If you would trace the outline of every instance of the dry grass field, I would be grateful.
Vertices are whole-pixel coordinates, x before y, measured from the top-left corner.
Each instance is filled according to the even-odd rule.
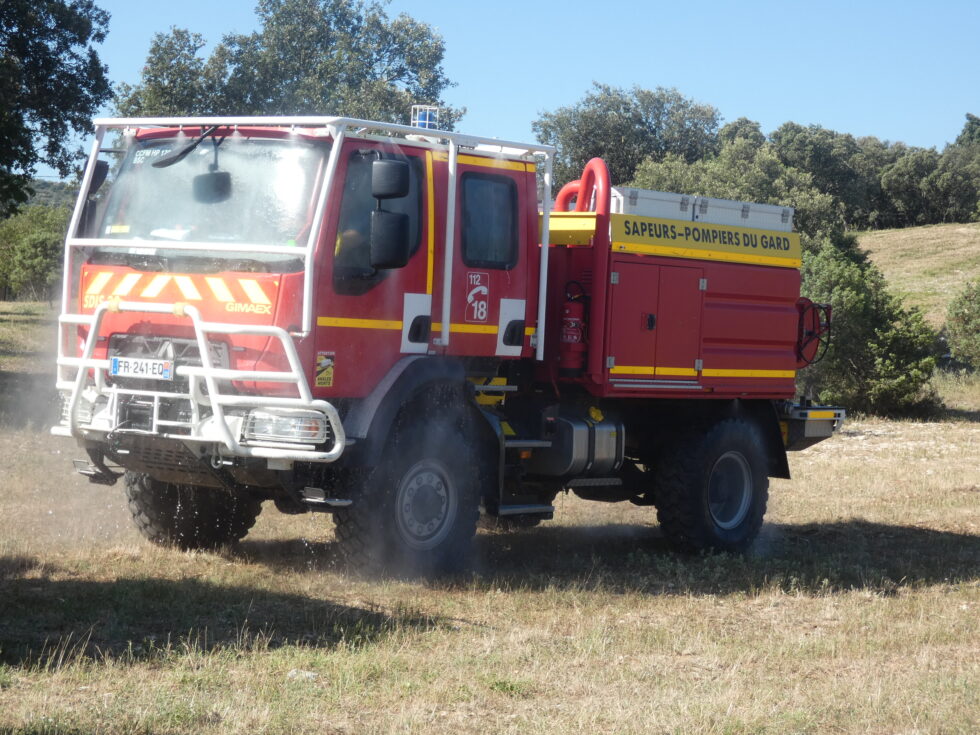
[[[980,277],[980,224],[950,224],[895,230],[887,230],[864,233],[859,238],[859,245],[868,252],[873,262],[882,270],[894,292],[906,299],[908,303],[922,309],[928,323],[935,328],[940,328],[944,322],[949,299],[961,290],[967,280],[974,280]]]
[[[0,514],[0,733],[554,733],[975,733],[980,716],[980,387],[972,378],[944,378],[940,386],[955,411],[936,423],[853,420],[834,438],[791,457],[794,481],[774,481],[764,533],[747,556],[681,556],[667,550],[651,508],[588,503],[562,495],[554,522],[513,534],[479,533],[477,567],[467,576],[441,581],[365,578],[339,565],[328,516],[286,517],[267,507],[248,539],[220,553],[188,553],[148,546],[131,527],[120,488],[92,486],[70,469],[76,447],[45,432],[55,413],[50,382],[33,354],[50,346],[50,316],[42,309],[0,307],[0,454],[4,459]],[[10,337],[16,311],[32,337]]]

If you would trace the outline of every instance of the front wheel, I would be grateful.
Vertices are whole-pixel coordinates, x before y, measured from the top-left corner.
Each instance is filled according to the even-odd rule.
[[[372,570],[387,569],[399,572],[428,575],[459,571],[467,566],[479,511],[481,473],[478,467],[478,455],[458,426],[449,421],[419,421],[401,426],[384,454],[383,465],[364,476],[352,507],[335,511],[336,536],[343,555],[356,566]]]
[[[677,548],[684,551],[707,551],[742,552],[754,541],[761,527],[768,499],[767,456],[761,435],[755,424],[741,419],[730,419],[716,423],[704,436],[684,438],[671,452],[664,453],[656,471],[655,499],[659,522],[666,537]]]
[[[182,549],[211,549],[235,542],[245,537],[254,524],[261,510],[261,503],[254,499],[236,496],[220,490],[159,481],[144,474],[126,471],[125,488],[130,513],[141,535],[157,545],[176,546]]]

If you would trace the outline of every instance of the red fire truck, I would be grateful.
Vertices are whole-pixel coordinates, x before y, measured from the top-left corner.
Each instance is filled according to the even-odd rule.
[[[96,134],[66,242],[57,385],[63,397],[63,419],[54,434],[75,437],[88,456],[75,467],[97,484],[123,482],[139,530],[152,541],[189,548],[217,546],[245,536],[266,500],[284,513],[332,512],[341,549],[355,562],[435,573],[464,565],[480,513],[500,524],[529,526],[552,517],[557,493],[654,506],[664,535],[679,549],[743,551],[760,531],[771,477],[789,478],[786,450],[802,448],[831,435],[845,417],[841,409],[794,401],[796,371],[815,359],[829,331],[830,308],[800,297],[800,244],[789,208],[611,187],[605,165],[597,158],[551,202],[552,148],[414,127],[335,117],[231,118],[97,119]]]

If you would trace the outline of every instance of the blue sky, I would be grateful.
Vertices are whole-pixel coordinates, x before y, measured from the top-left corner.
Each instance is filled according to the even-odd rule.
[[[404,12],[435,27],[446,41],[445,71],[458,84],[445,95],[448,103],[469,108],[459,130],[515,140],[534,140],[530,124],[540,113],[581,100],[593,80],[617,86],[674,87],[686,96],[717,107],[727,122],[743,116],[759,121],[767,134],[785,121],[819,125],[839,131],[940,149],[962,130],[966,113],[980,114],[980,1],[938,0],[929,3],[820,0],[816,2],[754,0],[682,2],[527,1],[395,0],[388,7],[390,16]],[[169,0],[165,4],[140,0],[97,0],[97,4],[112,14],[108,38],[99,51],[114,81],[137,82],[153,34],[175,25],[200,33],[213,45],[227,32],[249,32],[257,26],[252,0]]]

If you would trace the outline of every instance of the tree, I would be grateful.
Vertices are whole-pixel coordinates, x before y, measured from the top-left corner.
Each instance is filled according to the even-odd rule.
[[[89,130],[91,117],[112,95],[105,68],[93,46],[104,41],[110,16],[94,4],[93,0],[3,0],[0,4],[0,160],[0,217],[9,215],[29,199],[31,178],[39,163],[47,163],[65,177],[70,173],[77,156],[71,143],[71,135]]]
[[[70,208],[63,206],[30,205],[25,207],[17,214],[0,222],[0,290],[4,290],[16,297],[26,296],[36,300],[49,294],[49,289],[59,278],[64,239],[71,212]]]
[[[672,154],[659,162],[650,157],[638,167],[632,185],[642,188],[729,199],[791,206],[796,209],[795,228],[810,239],[838,232],[842,227],[839,205],[831,195],[818,191],[810,174],[786,165],[778,157],[770,144],[758,145],[758,139],[750,135],[728,136],[731,142],[725,143],[717,156],[690,162]]]
[[[206,61],[198,55],[206,40],[201,35],[177,28],[155,35],[139,82],[136,86],[122,85],[118,91],[117,112],[128,115],[180,115],[195,114],[282,115],[327,114],[408,123],[411,104],[434,104],[444,109],[439,126],[450,129],[463,111],[448,107],[440,97],[452,84],[443,72],[444,40],[430,27],[403,14],[391,20],[380,3],[349,0],[259,0],[256,10],[262,27],[249,35],[227,34]]]
[[[577,104],[543,114],[531,124],[539,142],[555,145],[557,149],[554,172],[557,186],[578,178],[587,160],[599,156],[607,162],[613,184],[621,184],[633,179],[637,166],[646,159],[661,161],[672,154],[687,162],[695,161],[716,151],[720,114],[714,107],[698,103],[684,97],[675,89],[658,88],[651,90],[635,87],[629,91],[593,82],[593,89]]]
[[[965,288],[953,299],[948,308],[946,322],[946,328],[949,346],[953,357],[975,369],[980,369],[980,281],[974,281],[966,284]]]
[[[936,335],[928,326],[917,309],[907,309],[888,291],[882,273],[863,256],[845,252],[827,239],[816,251],[803,254],[803,293],[814,301],[833,304],[833,333],[831,345],[825,359],[800,373],[801,387],[805,393],[826,402],[847,406],[850,410],[889,415],[903,415],[928,412],[939,406],[939,400],[928,384],[935,368]]]

